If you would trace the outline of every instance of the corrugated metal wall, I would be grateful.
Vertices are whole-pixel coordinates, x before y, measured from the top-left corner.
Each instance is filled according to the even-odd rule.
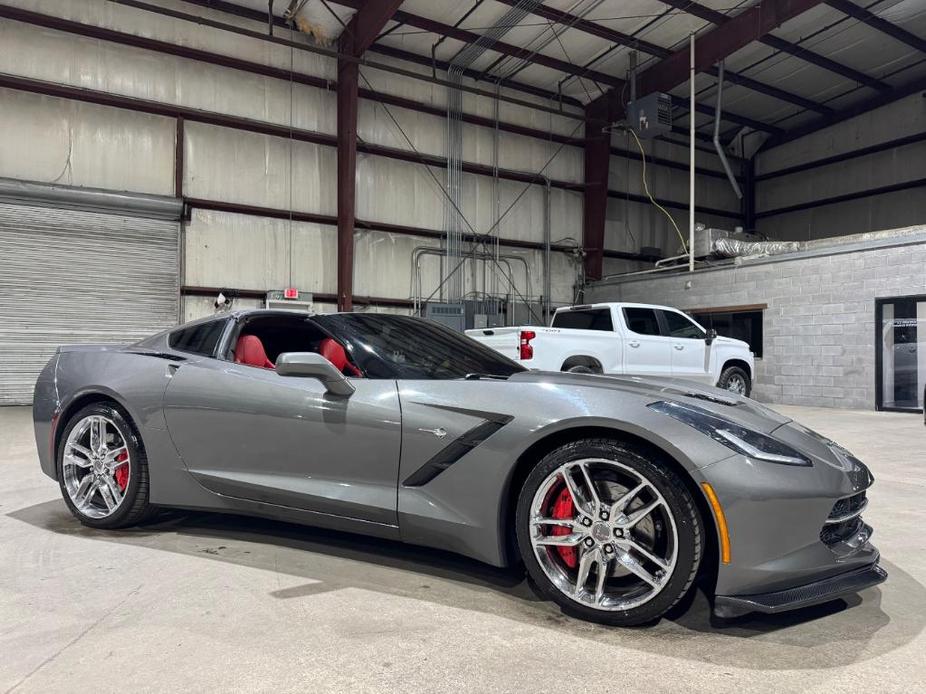
[[[852,196],[856,192],[926,178],[926,141],[920,141],[816,168],[759,181],[757,187],[758,229],[772,238],[788,240],[808,240],[902,227],[922,223],[926,218],[926,199],[922,187],[870,196],[859,196],[835,204],[761,217],[769,211],[838,196]],[[926,99],[919,92],[881,108],[842,122],[811,135],[758,154],[755,173],[761,175],[920,133],[926,129]]]
[[[48,207],[0,203],[0,247],[3,257],[0,279],[0,404],[30,404],[37,375],[59,345],[78,343],[129,343],[177,323],[179,262],[177,222]]]
[[[0,23],[0,72],[234,116],[333,135],[336,111],[334,91],[15,22]],[[3,89],[0,93],[0,175],[160,194],[173,194],[174,120]],[[185,125],[183,186],[188,197],[330,215],[335,214],[335,150],[331,147],[189,122]],[[194,210],[186,241],[183,285],[266,290],[292,283],[306,290],[333,293],[336,234],[331,227],[265,218]],[[110,3],[75,0],[10,0],[10,4],[90,24],[227,55],[324,79],[335,79],[334,64],[327,58]],[[357,161],[357,217],[369,221],[442,230],[445,200],[423,165],[360,153]],[[467,162],[493,165],[496,140],[499,168],[538,174],[570,183],[583,181],[583,148],[464,123],[463,156]],[[411,248],[437,243],[432,239],[358,230],[356,236],[355,293],[395,299],[410,299]],[[362,141],[407,151],[411,149],[392,118],[397,119],[421,153],[442,156],[446,148],[445,118],[397,107],[360,99],[357,131]],[[647,204],[610,200],[605,244],[612,249],[635,251],[643,244],[670,250],[673,233],[660,213]],[[524,190],[524,183],[499,180],[497,198],[492,176],[464,174],[463,210],[476,232],[491,228],[497,206],[502,211]],[[364,66],[360,86],[442,109],[446,103],[446,88]],[[532,184],[495,232],[505,240],[543,242],[543,187]],[[558,135],[583,136],[577,120],[502,102],[497,106],[500,120]],[[582,194],[555,188],[551,192],[551,240],[582,238]],[[572,302],[577,265],[569,255],[555,252],[551,259],[553,302]],[[687,198],[684,173],[651,165],[650,182],[656,196]],[[640,190],[637,166],[615,156],[612,161],[612,188]],[[490,119],[497,113],[493,98],[463,94],[463,111]],[[263,31],[262,24],[166,0],[163,6],[200,13],[225,22]],[[543,252],[502,247],[502,252],[528,256],[534,272],[534,295],[541,293]],[[738,209],[734,198],[709,178],[705,201],[727,209]],[[422,261],[426,294],[438,284],[434,257]],[[187,318],[211,309],[211,302],[188,298]],[[377,55],[376,60],[430,75],[430,69]],[[683,148],[660,144],[660,157],[685,159]],[[467,292],[480,288],[478,274],[467,279]],[[548,101],[518,93],[518,98],[550,105]],[[290,263],[289,246],[301,253],[305,251]],[[431,169],[443,181],[444,170]]]

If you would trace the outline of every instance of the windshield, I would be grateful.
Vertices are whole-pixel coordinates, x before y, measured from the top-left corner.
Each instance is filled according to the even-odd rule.
[[[368,378],[399,379],[458,379],[472,374],[506,377],[526,369],[480,343],[435,322],[413,317],[382,314],[344,313],[314,316],[314,320],[344,344],[353,360]]]

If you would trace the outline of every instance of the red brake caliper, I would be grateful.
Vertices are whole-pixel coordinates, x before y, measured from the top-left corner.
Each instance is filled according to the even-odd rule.
[[[570,494],[568,489],[564,487],[554,502],[551,514],[551,517],[555,519],[573,519],[575,516],[575,508]],[[575,568],[577,565],[577,559],[576,550],[572,547],[555,547],[556,550],[565,564],[570,568]],[[565,535],[570,533],[569,528],[558,526],[554,526],[551,530],[550,535]]]
[[[117,463],[121,463],[114,469],[114,477],[121,490],[124,492],[127,486],[129,474],[129,466],[126,464],[128,460],[128,455],[125,450],[116,457]]]

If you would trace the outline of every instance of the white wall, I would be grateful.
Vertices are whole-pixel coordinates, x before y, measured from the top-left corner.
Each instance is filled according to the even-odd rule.
[[[757,189],[757,213],[926,177],[926,140],[833,164],[758,182]],[[923,132],[926,127],[926,101],[919,91],[910,96],[888,105],[759,154],[755,171],[759,175]],[[910,189],[881,195],[860,197],[845,202],[760,218],[758,228],[770,237],[791,240],[804,240],[908,226],[926,221],[926,197],[921,189]]]

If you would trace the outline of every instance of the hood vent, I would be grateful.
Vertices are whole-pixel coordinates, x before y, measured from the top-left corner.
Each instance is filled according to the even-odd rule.
[[[739,405],[738,402],[705,393],[691,392],[682,392],[683,396],[706,401],[716,404],[731,407],[735,407]]]

